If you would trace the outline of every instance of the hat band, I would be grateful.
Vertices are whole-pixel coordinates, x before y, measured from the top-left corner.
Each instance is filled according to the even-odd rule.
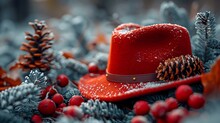
[[[155,73],[145,74],[130,75],[126,75],[112,74],[107,72],[106,74],[106,78],[108,81],[115,82],[131,83],[134,82],[144,82],[157,81],[156,75]]]

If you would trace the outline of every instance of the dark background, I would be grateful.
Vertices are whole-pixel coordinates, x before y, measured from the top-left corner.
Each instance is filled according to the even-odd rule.
[[[129,15],[133,16],[137,16],[146,12],[151,9],[159,9],[160,5],[164,0],[0,0],[0,21],[7,19],[11,20],[15,22],[21,23],[25,21],[32,20],[36,18],[59,18],[65,14],[69,13],[73,13],[77,15],[82,15],[94,20],[99,21],[105,19],[107,19],[115,13],[119,14],[121,16],[125,16]],[[220,2],[219,0],[173,0],[176,5],[185,8],[188,12],[190,17],[195,15],[195,10],[209,10],[213,12],[216,16],[220,16],[218,14]]]

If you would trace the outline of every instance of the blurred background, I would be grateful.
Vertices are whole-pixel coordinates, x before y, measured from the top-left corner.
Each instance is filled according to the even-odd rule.
[[[1,58],[0,66],[7,69],[10,64],[16,60],[18,56],[23,53],[19,49],[19,48],[24,40],[24,32],[28,31],[33,32],[32,28],[27,23],[36,19],[41,20],[45,20],[53,32],[55,37],[53,49],[64,52],[68,51],[75,59],[83,60],[88,62],[98,53],[108,53],[110,38],[112,30],[121,23],[131,22],[143,25],[149,25],[157,23],[175,23],[186,27],[189,31],[191,36],[195,35],[195,29],[194,24],[195,16],[197,12],[209,10],[215,15],[217,23],[219,19],[219,7],[220,1],[216,0],[175,0],[171,1],[155,0],[83,0],[0,0],[0,60]],[[217,34],[220,30],[220,26],[216,26]]]
[[[117,13],[120,17],[131,16],[138,16],[145,15],[148,11],[153,9],[155,10],[159,10],[160,4],[167,0],[110,0],[0,0],[0,20],[1,22],[6,19],[10,20],[17,23],[21,23],[25,21],[32,20],[36,18],[42,19],[55,18],[59,18],[68,13],[72,14],[77,15],[85,16],[91,20],[100,21],[111,18],[112,15]],[[218,6],[220,1],[216,0],[172,0],[176,5],[184,8],[191,14],[196,14],[194,13],[190,13],[195,11],[192,9],[205,10],[209,10],[217,14],[219,9]]]

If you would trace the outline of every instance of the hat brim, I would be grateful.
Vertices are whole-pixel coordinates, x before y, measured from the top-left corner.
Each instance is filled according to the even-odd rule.
[[[83,96],[89,99],[98,99],[104,101],[108,101],[113,102],[120,101],[134,97],[140,96],[153,93],[158,92],[169,89],[178,87],[180,85],[191,84],[201,82],[201,76],[199,75],[180,80],[168,82],[163,81],[149,82],[128,83],[112,82],[107,81],[105,75],[96,75],[88,74],[84,76],[79,80],[79,89],[82,95]]]

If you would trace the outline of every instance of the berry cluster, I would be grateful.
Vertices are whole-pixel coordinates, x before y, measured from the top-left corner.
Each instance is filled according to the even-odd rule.
[[[179,103],[186,103],[189,108],[198,109],[202,108],[203,107],[205,103],[205,99],[202,94],[197,93],[193,93],[193,91],[191,87],[187,85],[182,85],[178,87],[175,93],[175,95],[176,99],[172,97],[168,98],[164,101],[162,101],[160,100],[151,105],[146,101],[140,100],[142,101],[138,101],[134,104],[133,109],[134,113],[138,116],[133,117],[133,118],[131,121],[131,123],[147,123],[147,118],[143,116],[148,114],[152,115],[155,118],[156,122],[161,123],[177,123],[181,122],[181,120],[189,114],[189,112],[186,108],[182,107],[179,107]]]
[[[34,123],[42,123],[43,121],[42,117],[48,117],[48,116],[56,118],[57,117],[62,114],[63,115],[70,116],[75,118],[79,118],[79,119],[83,117],[83,114],[80,108],[79,107],[84,100],[82,96],[76,95],[72,96],[69,100],[67,105],[66,102],[65,104],[63,95],[58,92],[56,88],[57,87],[63,88],[67,86],[69,84],[69,80],[67,76],[63,74],[62,74],[57,77],[57,85],[48,86],[43,90],[41,92],[41,100],[38,105],[38,111],[41,113],[33,115],[31,121]]]
[[[189,107],[196,109],[198,109],[204,106],[205,102],[205,99],[202,94],[197,93],[193,93],[193,91],[191,87],[187,85],[181,85],[183,86],[179,86],[176,91],[175,93],[176,99],[180,102],[187,103]]]

